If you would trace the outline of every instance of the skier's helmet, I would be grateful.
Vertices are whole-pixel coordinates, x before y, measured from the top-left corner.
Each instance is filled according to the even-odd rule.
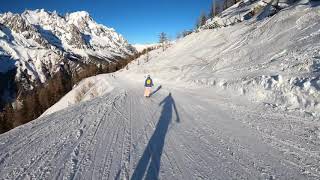
[[[147,78],[150,78],[150,75],[148,73]]]

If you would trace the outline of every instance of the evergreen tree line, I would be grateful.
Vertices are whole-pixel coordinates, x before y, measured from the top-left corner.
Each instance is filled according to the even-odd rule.
[[[33,120],[37,118],[46,110],[62,98],[66,94],[71,90],[73,86],[77,84],[83,79],[92,76],[104,73],[109,73],[114,72],[123,68],[130,62],[140,56],[146,51],[136,54],[127,58],[118,60],[113,63],[109,63],[97,65],[92,63],[83,65],[80,71],[71,72],[69,65],[61,65],[59,71],[44,84],[40,84],[32,90],[20,92],[14,108],[11,103],[6,105],[3,110],[0,114],[0,133],[6,132],[20,125],[24,124]]]
[[[199,17],[196,22],[195,29],[197,29],[202,26],[205,25],[206,21],[220,15],[220,13],[233,5],[240,1],[241,0],[213,0],[211,4],[210,10],[209,13],[204,12],[206,11],[201,12],[200,16]]]
[[[202,11],[196,21],[194,29],[187,30],[183,30],[182,32],[177,33],[176,38],[179,39],[185,37],[195,31],[196,31],[202,26],[206,24],[207,20],[211,19],[217,16],[220,16],[221,12],[225,10],[238,2],[242,0],[212,0],[212,1],[209,12],[205,11]]]

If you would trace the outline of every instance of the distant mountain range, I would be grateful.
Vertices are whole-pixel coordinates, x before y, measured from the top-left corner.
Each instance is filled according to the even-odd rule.
[[[75,70],[83,64],[93,63],[97,65],[114,63],[136,53],[136,49],[132,46],[119,34],[113,29],[97,23],[92,18],[88,13],[84,11],[74,12],[63,16],[54,12],[49,12],[42,9],[40,10],[27,10],[21,14],[5,13],[0,15],[0,102],[6,102],[17,96],[12,87],[14,83],[19,86],[19,89],[26,90],[32,89],[39,84],[44,83],[58,71],[61,66],[68,65],[69,69]]]

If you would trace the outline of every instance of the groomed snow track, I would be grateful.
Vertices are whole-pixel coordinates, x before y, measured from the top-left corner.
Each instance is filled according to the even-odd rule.
[[[118,78],[114,90],[108,94],[41,118],[22,126],[0,135],[0,179],[173,179],[320,179],[320,145],[318,124],[306,118],[302,119],[286,113],[279,113],[263,106],[248,105],[222,96],[214,95],[210,89],[184,89],[174,88],[170,89],[165,85],[149,99],[143,98],[142,93],[143,89],[132,83],[128,83]]]

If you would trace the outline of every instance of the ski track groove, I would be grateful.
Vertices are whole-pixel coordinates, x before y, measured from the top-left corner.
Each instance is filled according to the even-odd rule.
[[[7,148],[8,150],[2,154],[4,154],[4,155],[0,157],[0,167],[1,167],[1,163],[2,165],[5,161],[5,157],[6,157],[10,154],[14,154],[19,152],[21,150],[25,151],[24,147],[27,146],[31,147],[30,146],[30,144],[37,140],[41,138],[41,136],[39,136],[40,132],[45,133],[47,133],[46,137],[48,137],[49,136],[51,131],[48,132],[48,129],[50,128],[38,128],[38,130],[30,134],[29,136],[22,138],[23,139],[19,141],[11,144],[8,146],[15,144],[23,144],[18,146],[20,148],[17,148],[12,151],[9,150],[12,148]],[[55,119],[55,121],[59,121],[61,119]],[[64,125],[65,124],[60,124],[59,128],[60,127]],[[32,138],[30,137],[36,136],[36,138]],[[1,170],[2,168],[0,168],[0,174],[1,172]],[[45,123],[44,121],[43,123]],[[20,152],[19,154],[21,154]],[[27,141],[28,140],[30,141]]]
[[[29,168],[23,168],[23,171],[18,173],[17,177],[21,176],[22,174],[26,172],[38,162],[42,157],[48,153],[48,151],[44,152],[46,153],[41,153],[40,156],[37,156],[38,154],[32,159],[36,159],[29,164],[23,166],[27,166]],[[50,136],[52,131],[55,131],[51,129],[52,130],[46,133],[48,134],[44,137],[42,136],[37,136],[39,137],[35,140],[40,140],[36,142],[42,141],[47,139],[49,138],[46,138]],[[57,129],[60,129],[62,127],[66,127],[63,129],[67,129],[70,128],[63,123],[60,123]],[[28,147],[28,149],[34,148],[34,146],[32,146],[31,142],[34,142],[35,138],[34,140],[29,142]],[[13,151],[13,153],[17,153],[20,150],[22,150],[22,148],[22,147],[17,150],[18,151]],[[85,114],[81,114],[77,116],[80,117],[81,117]],[[46,143],[41,143],[47,145],[49,145]],[[23,155],[23,153],[19,153],[22,155]],[[26,144],[22,145],[25,146],[26,146]],[[39,149],[38,146],[37,149]],[[23,149],[23,150],[27,150],[25,149]],[[7,175],[10,176],[10,174]],[[60,120],[59,118],[58,120]],[[63,132],[62,134],[64,134]],[[40,138],[41,137],[41,140]]]
[[[59,150],[56,150],[54,154],[52,156],[48,156],[51,157],[47,159],[40,168],[37,168],[40,170],[46,168],[51,167],[50,165],[52,160],[55,159],[55,158],[58,154]],[[65,141],[66,143],[69,138],[65,138],[65,139],[61,144],[61,145],[56,148],[61,149],[65,146]],[[46,171],[44,171],[40,172],[40,179],[42,179],[42,177],[46,174],[44,173],[50,172],[50,169],[46,169]],[[70,136],[74,135],[71,132]]]
[[[125,104],[127,105],[128,101],[129,103],[129,107],[125,106],[122,106],[129,109],[129,117],[127,117],[122,113],[121,112],[117,106],[118,105],[113,106],[117,113],[122,117],[123,117],[123,121],[125,121],[124,132],[123,141],[121,150],[121,154],[120,167],[119,171],[120,175],[119,178],[122,179],[129,179],[130,175],[130,167],[130,162],[132,139],[132,120],[131,116],[132,106],[132,96],[131,98],[127,96],[128,94],[128,92],[126,92],[126,99],[127,97]]]
[[[120,126],[116,119],[115,117],[114,123],[112,129],[116,129],[117,130],[113,131],[112,135],[109,137],[111,137],[110,139],[111,143],[106,143],[106,148],[108,153],[104,153],[105,155],[103,159],[103,163],[101,164],[106,165],[104,164],[109,165],[109,163],[106,164],[107,161],[111,152],[112,145],[114,144],[116,135],[118,134],[118,130]],[[105,174],[104,173],[106,166],[104,166],[99,168],[100,170],[98,171],[103,173],[99,175],[103,176],[102,177],[97,179],[103,179],[103,178]],[[95,178],[90,178],[93,179]]]
[[[117,108],[115,104],[113,107],[116,111],[122,118],[122,120],[124,124],[123,128],[124,133],[120,133],[123,134],[123,137],[121,145],[121,156],[118,170],[119,178],[117,175],[116,179],[120,179],[123,171],[124,165],[124,161],[123,163],[125,149],[126,135],[127,123],[125,122],[129,120],[128,119],[124,114],[120,112],[118,108]],[[125,171],[127,170],[125,169],[124,169]]]
[[[49,117],[55,117],[56,113],[32,124],[34,130],[30,135],[26,132],[13,137],[14,141],[8,138],[0,148],[6,152],[0,155],[0,174],[4,175],[6,179],[100,179],[130,179],[135,167],[145,151],[150,154],[158,154],[160,150],[148,145],[164,112],[164,107],[158,104],[166,97],[167,92],[162,90],[149,98],[141,97],[140,88],[131,88],[124,90],[99,98],[108,102],[104,104],[97,100],[89,106],[81,104],[82,113],[66,116],[72,119],[71,123],[58,118],[51,121]],[[176,124],[174,110],[172,110],[172,118],[166,133],[161,158],[152,156],[151,162],[160,161],[160,167],[157,167],[157,163],[147,163],[154,172],[159,172],[159,180],[164,177],[172,179],[210,179],[214,177],[228,177],[238,179],[250,179],[258,178],[265,179],[284,178],[284,174],[291,172],[301,178],[319,179],[320,174],[316,161],[320,159],[319,152],[307,150],[317,146],[316,144],[301,148],[303,137],[299,136],[300,131],[289,132],[287,129],[283,130],[274,126],[277,122],[277,118],[286,120],[281,126],[291,122],[300,123],[298,127],[304,127],[310,121],[304,122],[297,118],[289,119],[290,115],[273,113],[269,122],[267,112],[245,111],[245,107],[223,102],[221,98],[197,101],[198,104],[188,104],[199,97],[191,95],[187,101],[182,94],[177,93],[176,102],[180,117],[183,121]],[[269,148],[271,157],[260,156],[264,151],[256,151],[252,149],[255,145]],[[257,136],[252,139],[252,147],[246,140],[237,137],[237,133],[244,136],[248,135]],[[8,162],[15,158],[21,160],[12,165]],[[24,155],[21,151],[32,151],[36,153]],[[56,137],[49,136],[55,131],[59,132]],[[212,106],[219,105],[215,110],[207,109]],[[229,123],[234,123],[237,128],[230,128]],[[243,134],[236,131],[240,130],[250,131]],[[292,138],[281,138],[282,134],[290,136]],[[22,129],[30,130],[30,124]],[[264,128],[273,130],[270,134]],[[230,130],[234,130],[235,134],[230,135]],[[7,169],[14,165],[18,168]],[[9,132],[9,138],[15,134]],[[222,113],[233,110],[230,114]],[[280,163],[274,160],[281,158]],[[303,172],[292,172],[297,169]],[[245,117],[239,116],[245,113]],[[280,172],[284,169],[288,172]],[[63,113],[68,115],[68,111]],[[75,113],[78,109],[71,113]],[[235,119],[239,117],[243,119]]]
[[[124,129],[124,124],[125,124],[124,120],[120,118],[120,119],[117,120],[120,120],[121,124],[119,128],[119,130],[117,134],[117,138],[115,142],[115,146],[114,148],[118,150],[114,150],[113,148],[112,153],[110,167],[108,177],[113,176],[112,178],[115,179],[119,179],[119,178],[121,171],[121,164],[122,158],[121,160],[123,144],[124,142],[120,140],[123,140],[124,133],[123,135]],[[121,161],[118,163],[119,159]],[[120,151],[120,152],[118,151],[119,149]]]
[[[259,163],[259,160],[249,156],[248,155],[249,161],[250,162],[251,160],[255,159],[255,160],[251,162],[253,163],[247,163],[248,164],[253,164],[253,166],[257,171],[258,172],[262,169],[264,168],[262,163],[262,165],[256,164]],[[239,145],[238,143],[228,143],[230,144]],[[251,166],[247,167],[249,166],[244,166],[248,168],[245,169],[250,169]],[[198,127],[206,127],[205,123],[204,125]],[[272,172],[277,172],[277,171],[273,169]],[[198,109],[199,112],[201,112],[201,109]],[[239,161],[241,159],[242,159],[244,158],[240,158],[239,160],[236,161]],[[207,137],[211,137],[209,136],[204,136]],[[246,161],[243,162],[248,162],[248,160]],[[268,173],[272,173],[270,172],[265,172]],[[224,145],[220,147],[226,146]],[[240,162],[238,163],[242,164],[244,163],[240,163]],[[263,133],[262,136],[263,138]],[[203,132],[205,132],[204,130]],[[264,171],[263,173],[265,173]]]
[[[109,152],[106,160],[106,166],[104,166],[103,171],[103,177],[106,177],[106,179],[109,179],[112,172],[113,158],[114,158],[113,154],[115,153],[116,144],[117,144],[120,132],[121,127],[123,127],[124,122],[122,119],[122,122],[121,120],[119,124],[118,122],[118,125],[115,136],[111,144],[110,143],[110,148],[108,152]],[[117,118],[116,120],[118,120]]]
[[[132,143],[133,145],[132,138],[133,140],[132,135],[133,135],[132,120],[132,100],[133,102],[132,98],[134,97],[131,97],[130,100],[130,109],[129,111],[130,115],[129,113],[130,123],[130,130],[129,134],[130,132],[129,143],[130,143],[128,155],[129,155],[128,158],[128,166],[127,164],[128,175],[127,179],[129,179],[131,176],[131,168],[132,164],[131,160],[132,150]]]
[[[258,122],[245,122],[249,128],[254,128],[259,131],[264,138],[265,139],[272,140],[274,145],[273,147],[278,149],[279,151],[283,151],[284,149],[282,148],[286,147],[286,149],[290,149],[289,151],[295,150],[294,151],[294,153],[298,154],[301,158],[308,158],[313,157],[319,160],[320,158],[319,152],[317,155],[317,152],[307,151],[303,148],[302,149],[300,144],[295,144],[292,142],[287,142],[277,137],[278,135],[279,134],[271,135],[263,131],[264,130],[259,128],[260,124],[259,124],[261,120]],[[292,158],[291,160],[286,159],[285,161],[290,163],[297,167],[301,167],[301,165],[309,171],[313,176],[320,177],[320,174],[319,169],[317,170],[312,169],[312,167],[307,167],[307,165],[303,162],[297,161],[299,162],[293,162]],[[296,123],[303,123],[304,126],[306,122],[300,120],[295,117],[289,115],[277,113],[274,113],[275,118],[284,117],[290,117],[290,119],[286,118],[289,121]],[[254,111],[250,111],[246,110],[241,107],[241,111],[245,111],[252,116],[261,117],[265,119],[266,115],[263,111],[258,113]],[[291,132],[287,132],[291,134],[289,135],[300,140],[302,138],[301,137]],[[271,131],[274,133],[287,133],[282,131],[278,132],[276,132],[280,130],[276,129]],[[233,108],[237,114],[240,110],[234,107]],[[269,117],[269,121],[275,119]],[[285,122],[280,122],[283,123]]]
[[[47,120],[48,117],[46,117],[46,120],[42,120],[41,122],[37,120],[29,123],[34,125],[35,126],[30,128],[32,129],[37,128],[37,130],[31,133],[30,132],[28,136],[26,136],[27,132],[23,133],[24,134],[19,134],[19,136],[15,136],[12,138],[8,138],[6,142],[2,142],[4,146],[3,148],[0,148],[0,152],[1,151],[9,146],[18,145],[16,144],[21,144],[21,142],[24,142],[25,144],[29,144],[25,142],[29,139],[33,139],[32,137],[35,135],[37,135],[39,131],[47,131],[48,128],[46,127],[51,126],[52,123],[56,123],[55,124],[61,119],[57,118],[53,118],[53,120]],[[41,125],[45,125],[46,128],[40,128],[44,126]],[[16,141],[14,139],[21,139]],[[55,114],[51,116],[49,117],[55,116]],[[8,144],[7,142],[12,142]],[[27,129],[27,127],[23,128],[26,129]],[[28,127],[30,126],[28,123]],[[16,127],[19,128],[21,127]],[[21,138],[22,137],[24,138]],[[1,147],[1,144],[0,146]]]
[[[197,134],[199,134],[199,138],[196,140],[202,143],[199,144],[205,145],[207,149],[210,149],[206,153],[214,155],[212,152],[217,152],[217,149],[214,149],[212,145],[207,143],[209,142],[213,142],[213,140],[215,140],[215,142],[219,143],[219,148],[218,153],[220,156],[229,157],[224,159],[226,159],[231,160],[239,166],[243,171],[247,173],[247,175],[254,174],[256,172],[248,171],[250,166],[246,165],[248,164],[252,164],[256,161],[257,161],[254,157],[250,156],[249,156],[243,152],[239,151],[241,148],[238,147],[239,143],[233,143],[233,145],[236,145],[236,148],[232,148],[227,145],[226,146],[226,141],[229,142],[229,137],[223,137],[218,134],[222,134],[221,135],[224,133],[218,132],[221,130],[213,128],[217,132],[212,132],[212,129],[205,129],[201,127],[210,127],[209,123],[200,119],[197,119],[199,124],[200,124],[199,128],[197,128]],[[203,114],[207,114],[209,113],[203,110],[205,109],[201,109],[197,108],[199,109],[194,109],[193,111]],[[215,135],[214,139],[209,139],[205,138],[206,137],[210,137],[210,134],[215,134]],[[245,160],[243,159],[248,159],[244,162],[253,162],[251,163],[243,164],[241,161]],[[230,149],[234,149],[238,152],[232,151],[230,151]],[[189,108],[188,112],[192,112],[191,108],[190,110]],[[229,154],[229,153],[229,152],[233,154]],[[198,133],[201,132],[202,134]],[[210,119],[209,116],[208,119]]]
[[[74,153],[76,149],[77,151],[80,144],[81,145],[83,139],[85,139],[86,135],[91,133],[90,128],[91,130],[93,126],[94,127],[95,124],[87,120],[85,120],[85,124],[81,126],[83,127],[81,128],[87,128],[82,130],[85,130],[85,134],[84,132],[82,132],[83,134],[79,137],[74,140],[76,142],[70,141],[69,140],[67,144],[63,143],[61,147],[63,148],[64,147],[68,145],[71,147],[70,149],[66,149],[66,151],[57,151],[57,153],[61,153],[64,154],[62,160],[69,159],[73,160],[71,159],[72,153],[73,151]],[[63,168],[62,166],[55,175],[54,174],[56,180],[58,175],[59,177],[60,175],[65,168],[66,163],[69,163],[69,161],[64,161],[66,162],[61,162],[58,164],[63,164]],[[106,106],[102,106],[103,111],[106,112],[107,108],[111,108],[110,107],[111,104],[106,104]],[[75,132],[78,132],[77,128]],[[53,177],[49,178],[52,179],[53,179]],[[59,161],[61,161],[60,158]],[[86,115],[88,115],[87,113]]]
[[[93,129],[94,132],[92,138],[90,140],[88,145],[85,144],[85,149],[81,158],[80,157],[80,161],[77,160],[77,163],[76,163],[74,168],[71,169],[70,175],[72,178],[70,179],[74,179],[76,178],[83,161],[86,156],[88,151],[91,146],[92,142],[93,144],[93,139],[95,139],[97,132],[100,128],[103,119],[108,113],[108,111],[105,111],[105,112],[102,117],[103,118],[99,118],[97,127]],[[114,97],[111,103],[111,109],[116,101],[121,97],[121,93],[119,96]],[[106,106],[109,107],[109,106],[110,105]],[[105,121],[104,121],[105,123],[107,122]],[[78,146],[77,144],[76,148]],[[79,157],[76,158],[79,159]],[[89,130],[88,132],[90,132]],[[79,144],[80,146],[80,143]],[[79,153],[80,155],[80,152]]]
[[[111,170],[110,167],[111,169],[112,160],[112,156],[114,152],[114,145],[115,145],[118,138],[118,135],[121,123],[117,123],[118,126],[117,126],[116,130],[113,135],[112,137],[112,141],[109,146],[107,153],[108,151],[108,153],[105,160],[106,164],[103,168],[103,174],[102,176],[107,178],[105,179],[109,179],[110,174]]]
[[[132,139],[132,126],[131,121],[132,123],[131,114],[132,107],[131,103],[132,99],[130,97],[126,96],[129,100],[125,101],[128,102],[129,102],[129,117],[125,117],[119,110],[115,105],[115,107],[119,114],[121,114],[126,122],[125,130],[123,144],[120,164],[121,166],[120,179],[129,179],[130,174],[130,170],[128,166],[130,166],[130,158]],[[128,96],[128,91],[127,94]],[[124,107],[126,107],[125,105]],[[124,159],[125,157],[125,161]]]
[[[86,150],[84,151],[83,156],[83,157],[79,159],[81,159],[78,163],[78,165],[76,169],[75,170],[74,174],[72,175],[72,179],[75,179],[77,176],[80,169],[81,171],[81,165],[83,165],[83,163],[82,163],[86,156],[87,154],[88,156],[89,149],[92,148],[94,149],[96,147],[94,146],[93,145],[94,142],[93,142],[96,137],[98,132],[100,129],[102,121],[105,123],[109,123],[106,121],[105,122],[105,118],[108,113],[107,112],[102,116],[104,117],[100,118],[98,125],[95,130],[93,136],[90,141],[88,145],[86,146]]]
[[[208,132],[208,133],[204,135],[203,133],[207,132],[207,129],[205,129],[201,128],[202,127],[211,127],[207,124],[202,124],[205,123],[200,120],[202,119],[196,119],[198,123],[202,125],[200,126],[196,126],[200,128],[196,128],[197,132],[192,133],[194,134],[198,134],[199,138],[191,140],[191,139],[186,140],[185,138],[180,138],[179,134],[174,137],[179,138],[178,142],[183,142],[182,144],[186,147],[186,151],[192,152],[187,156],[192,156],[197,154],[198,158],[197,162],[203,162],[207,167],[208,161],[214,161],[214,159],[208,160],[209,159],[218,155],[228,156],[228,159],[231,160],[231,159],[239,166],[248,174],[252,174],[252,172],[247,172],[248,167],[240,163],[234,156],[230,156],[226,153],[223,154],[224,149],[228,149],[225,146],[220,144],[220,149],[218,154],[217,155],[212,152],[217,152],[216,146],[212,146],[212,144],[208,144],[208,142],[213,142],[218,141],[216,142],[221,142],[222,138],[217,136],[215,137],[216,141],[210,140],[208,140],[204,141],[203,137],[210,137],[210,134],[218,134],[216,133]],[[188,122],[192,119],[195,119],[188,115],[191,113],[195,114],[194,115],[198,114],[194,112],[200,112],[201,112],[201,108],[196,111],[195,110],[194,108],[188,109],[188,111],[184,110],[184,108],[179,108],[180,113],[183,112],[182,114],[188,118],[183,118],[186,122],[183,123],[190,127],[185,128],[187,129],[192,129],[196,127]],[[189,141],[195,142],[199,142],[199,147],[201,146],[205,146],[205,147],[201,149],[207,149],[206,153],[207,153],[211,156],[207,156],[207,158],[203,157],[202,153],[198,153],[192,150],[192,149],[188,144]],[[203,166],[199,168],[203,171]],[[207,159],[207,161],[204,160]],[[208,178],[210,177],[205,177]]]
[[[49,165],[53,162],[51,161],[57,158],[56,157],[60,154],[59,153],[65,154],[65,158],[67,156],[64,152],[66,151],[62,151],[64,147],[70,143],[70,147],[71,146],[73,145],[71,144],[75,142],[69,141],[71,136],[72,137],[75,136],[75,133],[78,133],[79,132],[78,129],[75,129],[75,131],[71,132],[68,137],[65,137],[63,142],[58,146],[56,151],[50,151],[55,153],[51,156],[50,156],[51,158],[46,161],[43,165],[45,167],[52,167]],[[81,127],[80,130],[83,131],[82,127],[83,128],[87,127],[88,124],[84,124],[83,126],[82,123],[83,123],[83,119],[82,117],[80,121],[81,122],[77,125],[82,125]],[[46,169],[48,170],[42,172],[40,175],[41,178],[46,172],[50,172],[50,169]],[[83,137],[83,134],[79,137],[75,139],[81,140],[81,137]],[[69,142],[67,143],[65,142]],[[69,152],[68,150],[67,152]],[[59,160],[58,158],[57,160]],[[54,170],[53,168],[52,170]]]
[[[109,124],[110,123],[112,125],[108,125],[107,128],[104,128],[103,134],[102,136],[103,142],[97,145],[99,146],[95,148],[96,150],[94,154],[93,165],[93,166],[92,170],[89,170],[91,179],[103,179],[101,178],[103,177],[95,178],[94,175],[102,175],[100,174],[101,170],[101,166],[99,165],[104,165],[107,154],[108,153],[104,153],[105,146],[106,147],[108,147],[108,142],[112,141],[113,137],[115,133],[112,133],[112,136],[107,136],[108,134],[106,133],[112,132],[112,131],[115,127],[117,124],[115,120],[114,113],[112,113],[107,117],[113,120],[112,121],[105,124]],[[102,163],[100,161],[99,163],[100,159],[98,156],[99,154],[103,154]],[[96,172],[96,169],[99,168],[98,172]],[[107,121],[106,117],[103,121]]]

